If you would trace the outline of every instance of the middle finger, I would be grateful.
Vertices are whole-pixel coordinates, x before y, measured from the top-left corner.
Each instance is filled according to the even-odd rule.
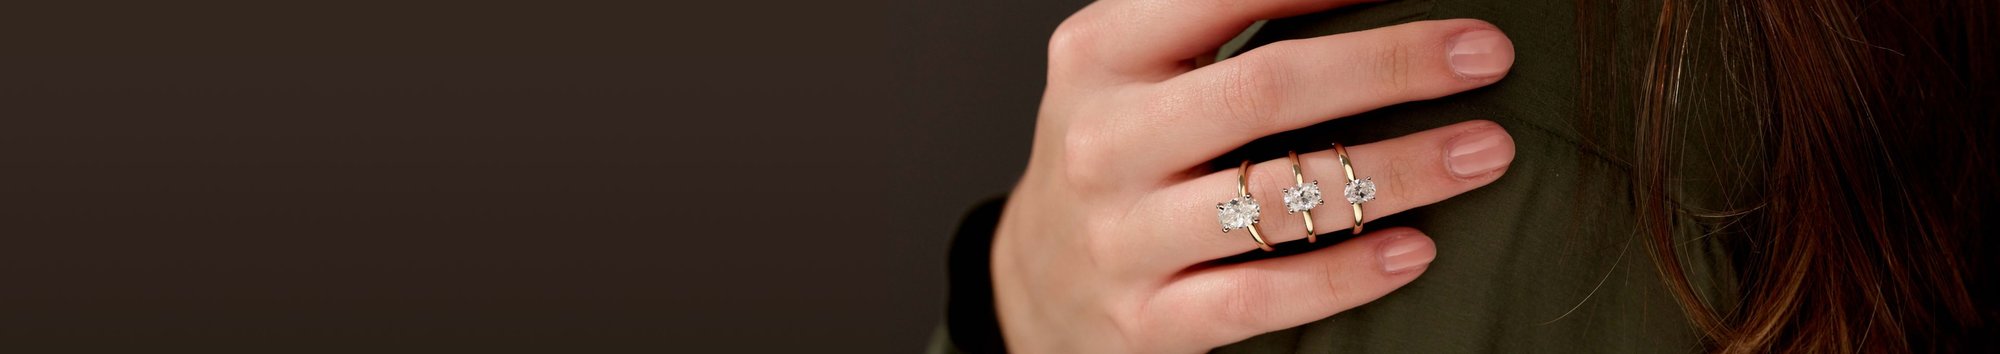
[[[1134,114],[1115,116],[1100,123],[1108,126],[1085,131],[1106,132],[1106,146],[1121,151],[1108,151],[1128,171],[1168,176],[1198,165],[1257,138],[1405,102],[1435,98],[1487,85],[1500,79],[1510,67],[1514,57],[1510,41],[1492,25],[1478,20],[1444,20],[1416,22],[1359,32],[1274,43],[1156,85],[1150,94],[1142,94]]]

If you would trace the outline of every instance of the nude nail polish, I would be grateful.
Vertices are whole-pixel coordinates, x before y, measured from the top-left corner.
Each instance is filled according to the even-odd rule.
[[[1448,142],[1445,164],[1450,173],[1459,178],[1469,178],[1478,177],[1501,169],[1510,164],[1515,154],[1513,141],[1504,129],[1494,126],[1463,133]]]
[[[1453,70],[1461,77],[1469,79],[1483,79],[1497,76],[1507,72],[1514,60],[1514,50],[1509,39],[1502,32],[1491,30],[1476,30],[1460,34],[1448,42],[1448,62]]]
[[[1380,250],[1380,262],[1383,266],[1384,272],[1393,274],[1412,270],[1424,267],[1433,261],[1436,255],[1434,244],[1429,238],[1413,232],[1395,236],[1381,242]]]

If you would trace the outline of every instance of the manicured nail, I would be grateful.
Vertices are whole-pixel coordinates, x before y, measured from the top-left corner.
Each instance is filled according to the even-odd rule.
[[[1451,40],[1448,46],[1448,61],[1453,70],[1462,77],[1469,79],[1484,79],[1505,73],[1511,67],[1515,53],[1510,41],[1502,32],[1491,30],[1476,30],[1461,34]]]
[[[1448,144],[1445,164],[1450,172],[1460,178],[1469,178],[1476,177],[1496,171],[1510,164],[1515,152],[1514,145],[1509,135],[1501,128],[1494,126],[1463,133],[1451,140]]]
[[[1429,238],[1413,232],[1409,232],[1383,241],[1381,248],[1381,262],[1386,273],[1398,273],[1424,267],[1433,261],[1436,255],[1434,244]]]

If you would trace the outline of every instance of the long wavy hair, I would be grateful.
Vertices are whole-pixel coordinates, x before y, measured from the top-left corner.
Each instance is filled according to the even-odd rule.
[[[1607,0],[1583,1],[1577,6],[1585,114],[1629,115],[1637,125],[1628,130],[1581,126],[1585,133],[1623,131],[1623,136],[1596,135],[1603,141],[1628,141],[1643,237],[1664,281],[1715,352],[1948,352],[1992,350],[1994,311],[1975,300],[1993,297],[1994,243],[1983,238],[1999,234],[1986,218],[1996,209],[1995,121],[2000,118],[2000,65],[1993,16],[2000,16],[1996,1],[1876,0],[1763,1],[1667,0],[1643,5]],[[1741,164],[1735,183],[1749,201],[1721,209],[1692,206],[1672,198],[1691,181],[1713,181],[1712,176],[1685,176],[1678,167],[1716,156],[1688,154],[1687,134],[1701,134],[1688,117],[1722,115],[1752,129],[1749,149],[1721,163]],[[1688,227],[1705,228],[1731,245],[1739,279],[1738,301],[1728,304],[1701,296],[1683,270],[1679,246],[1689,240],[1673,230]],[[1622,39],[1611,28],[1636,22],[1658,24],[1649,32]]]

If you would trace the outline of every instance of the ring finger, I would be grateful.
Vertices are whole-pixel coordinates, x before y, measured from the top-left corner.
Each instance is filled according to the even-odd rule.
[[[1346,147],[1357,179],[1369,179],[1376,185],[1375,198],[1360,205],[1366,221],[1440,201],[1492,182],[1503,173],[1514,157],[1514,142],[1501,126],[1490,121],[1469,121],[1370,144]],[[1163,189],[1143,199],[1137,213],[1145,220],[1169,221],[1148,224],[1163,227],[1140,235],[1174,235],[1170,240],[1142,237],[1121,241],[1143,259],[1167,262],[1166,266],[1179,267],[1259,249],[1246,229],[1224,233],[1218,220],[1217,203],[1236,197],[1238,176],[1236,168],[1204,175]],[[1251,164],[1247,189],[1261,209],[1259,222],[1255,223],[1265,241],[1272,244],[1302,239],[1307,235],[1302,214],[1287,215],[1282,190],[1296,186],[1290,160],[1284,158]],[[1318,181],[1326,204],[1309,210],[1316,233],[1330,233],[1354,227],[1353,211],[1341,191],[1349,180],[1334,150],[1327,150],[1300,154],[1300,166],[1306,182]]]

